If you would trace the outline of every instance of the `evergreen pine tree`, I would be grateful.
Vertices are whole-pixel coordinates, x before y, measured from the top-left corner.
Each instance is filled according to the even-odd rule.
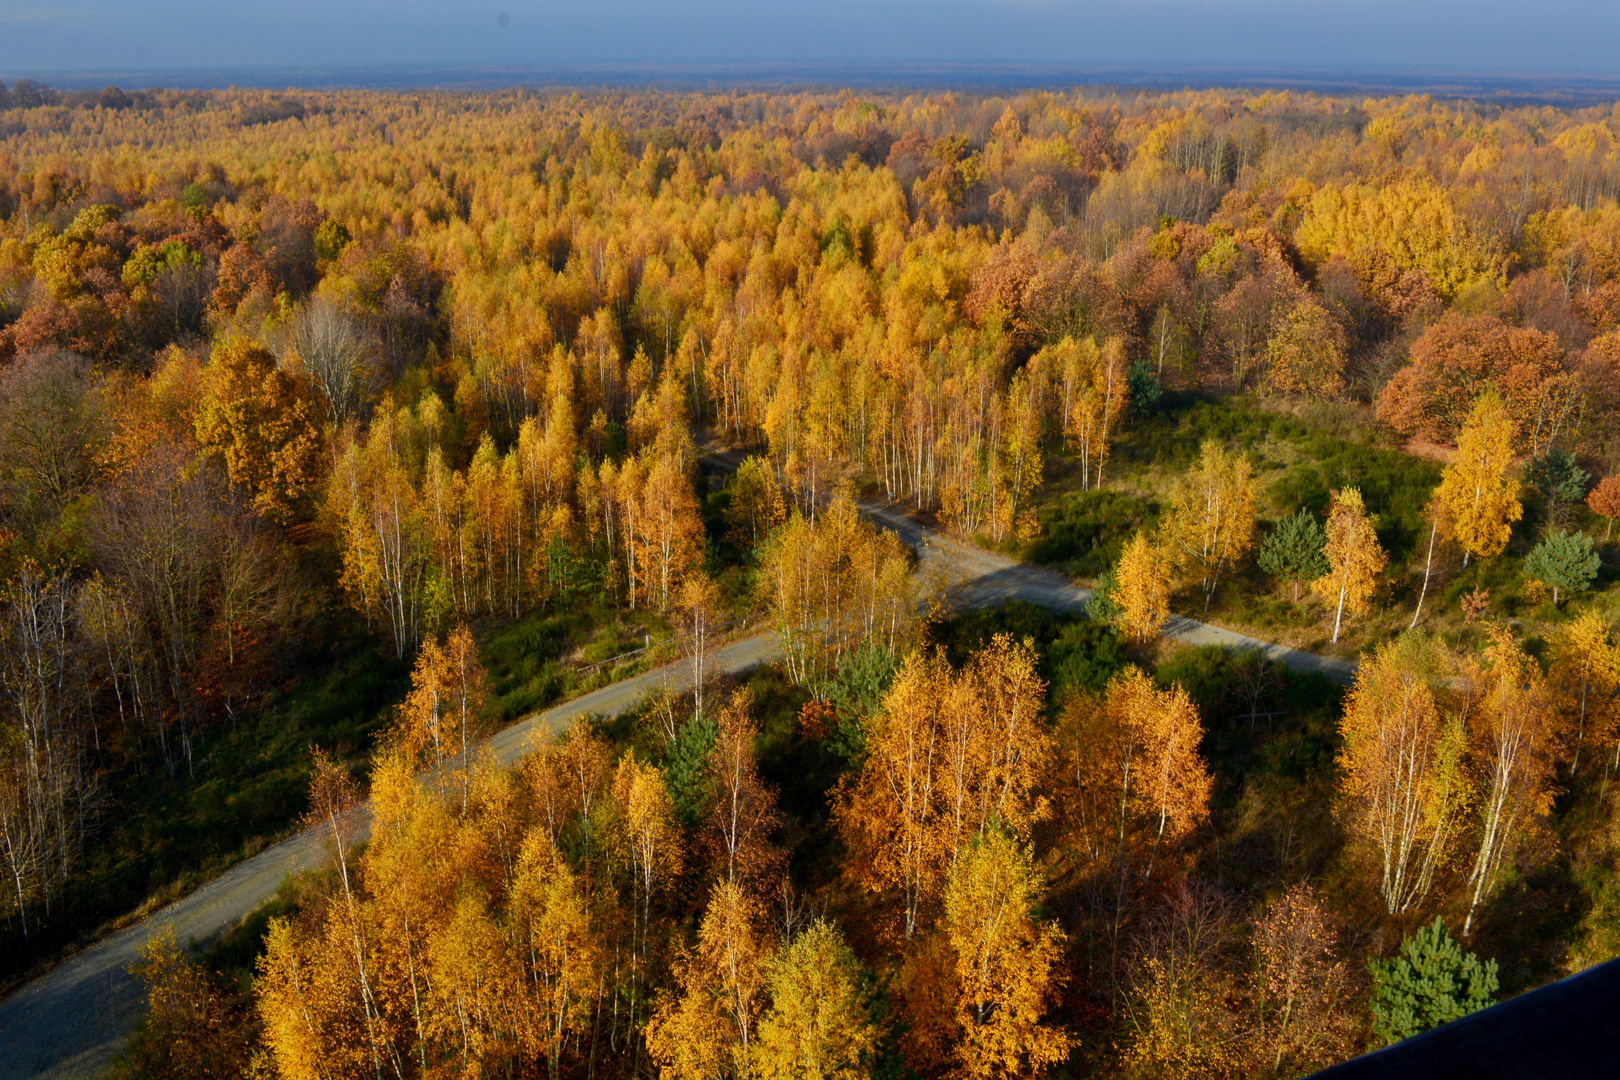
[[[1413,937],[1404,940],[1398,955],[1392,959],[1371,961],[1369,968],[1373,983],[1371,1001],[1374,1037],[1384,1046],[1490,1006],[1498,984],[1496,960],[1482,964],[1475,954],[1463,951],[1438,917],[1431,926],[1420,928]]]
[[[1147,417],[1157,412],[1162,398],[1162,386],[1154,369],[1143,360],[1137,360],[1131,364],[1127,371],[1127,385],[1131,414],[1137,417]]]
[[[1275,577],[1293,582],[1294,602],[1298,601],[1299,583],[1326,576],[1330,568],[1325,553],[1326,536],[1322,526],[1307,508],[1301,507],[1296,513],[1282,519],[1262,543],[1257,558],[1260,568]]]
[[[1564,528],[1569,518],[1570,508],[1585,497],[1589,474],[1577,465],[1573,453],[1553,447],[1531,461],[1526,469],[1525,477],[1542,495],[1545,502],[1546,526],[1550,531]]]
[[[1105,624],[1112,624],[1121,616],[1122,610],[1116,598],[1117,576],[1117,568],[1112,566],[1096,579],[1090,596],[1085,603],[1084,611],[1087,619],[1093,622]]]
[[[1553,589],[1554,606],[1558,605],[1562,593],[1585,591],[1596,576],[1601,560],[1594,548],[1591,538],[1583,533],[1560,531],[1547,536],[1526,558],[1523,569],[1527,577],[1544,583]]]
[[[1578,501],[1584,497],[1589,474],[1578,466],[1572,453],[1556,448],[1551,448],[1531,462],[1526,471],[1526,479],[1548,499],[1567,504]]]

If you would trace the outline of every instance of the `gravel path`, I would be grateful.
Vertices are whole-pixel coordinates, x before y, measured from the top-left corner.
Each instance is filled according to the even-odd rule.
[[[97,943],[0,1001],[0,1080],[46,1077],[58,1080],[101,1075],[120,1051],[122,1035],[139,1009],[139,992],[127,969],[148,937],[170,926],[180,940],[208,941],[232,927],[274,895],[285,875],[312,867],[324,856],[324,848],[313,831],[305,831],[269,848],[220,875],[187,896]],[[1049,570],[1025,564],[945,536],[927,526],[874,505],[862,505],[863,513],[899,534],[916,551],[924,581],[947,591],[952,605],[972,609],[1018,598],[1057,610],[1079,610],[1091,593]],[[490,745],[500,763],[519,760],[537,733],[557,728],[576,716],[594,713],[615,715],[630,709],[647,693],[664,685],[676,693],[690,687],[690,672],[686,664],[674,663],[604,687],[527,719],[493,736]],[[1354,673],[1354,663],[1283,647],[1183,617],[1174,617],[1166,629],[1167,636],[1190,644],[1257,649],[1294,670],[1319,672],[1342,682]],[[773,634],[762,633],[724,645],[713,653],[709,669],[717,674],[743,672],[777,657]],[[363,815],[356,824],[359,835],[368,827]]]
[[[1081,611],[1092,592],[1053,571],[994,553],[945,535],[921,523],[872,504],[862,504],[863,513],[899,534],[919,555],[919,573],[948,589],[951,600],[962,608],[985,607],[1010,599],[1021,599],[1055,610]],[[1182,616],[1172,616],[1164,630],[1164,636],[1191,645],[1216,645],[1231,649],[1256,649],[1292,670],[1319,673],[1339,682],[1349,683],[1357,666],[1353,661],[1329,657],[1272,643]]]

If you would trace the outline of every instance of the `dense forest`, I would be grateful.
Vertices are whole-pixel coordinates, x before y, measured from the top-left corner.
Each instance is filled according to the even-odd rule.
[[[1620,111],[1286,93],[416,92],[56,91],[23,80],[0,95],[0,978],[12,983],[299,826],[322,829],[332,857],[219,943],[153,942],[141,967],[149,1009],[124,1058],[134,1076],[1297,1076],[1620,953],[1620,655],[1613,519],[1620,516]],[[1083,618],[1017,604],[969,612],[865,511],[875,504],[1096,587]],[[515,770],[494,766],[479,739],[553,701],[675,659],[697,685],[541,738]],[[1348,688],[1249,653],[1184,647],[1160,636],[1173,613],[1359,664]],[[742,675],[704,669],[716,641],[772,632],[781,661]],[[355,843],[345,813],[367,797],[372,831]]]

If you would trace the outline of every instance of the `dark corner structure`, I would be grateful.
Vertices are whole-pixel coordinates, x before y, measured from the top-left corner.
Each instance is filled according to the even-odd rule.
[[[1311,1080],[1439,1080],[1451,1077],[1479,1080],[1498,1077],[1519,1080],[1579,1080],[1620,1076],[1620,959],[1611,961],[1410,1038],[1389,1047],[1340,1064],[1315,1074]]]

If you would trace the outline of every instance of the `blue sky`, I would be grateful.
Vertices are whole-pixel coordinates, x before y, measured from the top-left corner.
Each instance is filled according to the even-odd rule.
[[[603,64],[644,65],[1020,63],[1139,68],[1159,66],[1253,69],[1620,76],[1620,0],[1316,0],[688,0],[603,0],[593,3],[523,0],[257,0],[249,4],[220,0],[0,0],[0,79],[38,73],[498,66],[538,68]]]

